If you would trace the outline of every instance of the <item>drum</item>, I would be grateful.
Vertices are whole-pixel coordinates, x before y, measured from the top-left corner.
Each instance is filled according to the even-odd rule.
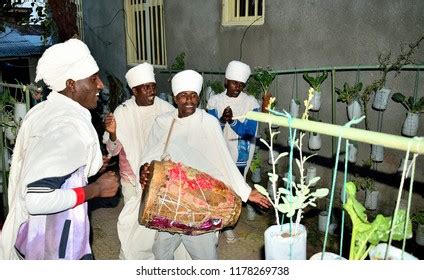
[[[150,165],[149,170],[148,185],[144,188],[141,201],[139,215],[139,223],[149,228],[175,233],[180,233],[190,235],[198,235],[209,232],[220,230],[225,227],[235,225],[239,217],[241,210],[241,199],[227,186],[222,182],[205,173],[179,163],[175,163],[171,161],[153,161]]]

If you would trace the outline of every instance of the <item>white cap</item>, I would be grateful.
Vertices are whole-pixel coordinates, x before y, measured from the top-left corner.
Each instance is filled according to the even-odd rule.
[[[185,70],[178,73],[173,77],[171,82],[172,86],[173,95],[176,96],[181,92],[186,91],[193,91],[197,93],[199,95],[202,89],[203,79],[203,77],[197,72],[193,70]]]
[[[250,67],[246,64],[239,61],[231,61],[226,68],[225,77],[228,80],[232,80],[244,83],[246,83],[249,77],[250,77],[251,71]]]
[[[130,88],[132,88],[139,85],[150,83],[156,83],[154,75],[154,69],[152,65],[146,62],[143,63],[138,65],[132,68],[126,73],[125,77]]]
[[[50,89],[59,92],[66,88],[66,80],[71,79],[75,81],[84,79],[98,72],[99,70],[97,63],[91,55],[90,51],[85,43],[77,39],[71,39],[65,42],[53,45],[47,49],[39,60],[37,65],[35,82],[42,80],[48,85]]]

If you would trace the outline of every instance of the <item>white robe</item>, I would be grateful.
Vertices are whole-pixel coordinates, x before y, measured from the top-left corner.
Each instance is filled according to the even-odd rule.
[[[246,183],[237,168],[229,153],[224,140],[221,129],[217,120],[203,110],[197,109],[193,115],[185,118],[177,118],[178,111],[167,113],[158,117],[153,126],[141,160],[142,164],[155,160],[159,160],[162,155],[169,129],[174,118],[176,119],[168,146],[168,151],[173,161],[182,163],[207,173],[229,185],[240,196],[243,201],[247,201],[251,191],[251,188]],[[125,228],[126,230],[120,230],[119,235],[122,249],[125,253],[125,257],[129,259],[142,256],[145,259],[155,259],[151,251],[156,233],[156,231],[148,229],[138,224],[138,218],[141,196],[141,189],[140,194],[131,198],[125,205],[118,220],[118,228]],[[186,258],[187,254],[181,245],[175,253],[175,258]]]
[[[21,224],[27,220],[29,215],[25,204],[26,186],[30,183],[44,178],[65,176],[84,166],[85,178],[95,175],[102,166],[102,156],[96,131],[92,125],[90,112],[72,99],[53,91],[49,95],[47,100],[37,105],[29,111],[24,120],[19,132],[14,150],[9,178],[8,198],[9,204],[9,212],[0,236],[0,259],[18,259],[14,247],[18,230]]]

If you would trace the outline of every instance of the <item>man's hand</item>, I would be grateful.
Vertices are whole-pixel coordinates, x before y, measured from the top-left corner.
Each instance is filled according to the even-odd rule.
[[[221,123],[226,123],[226,122],[230,123],[234,120],[232,120],[233,116],[232,110],[229,105],[228,107],[225,108],[222,115],[220,119]]]
[[[100,176],[96,181],[90,184],[85,188],[85,192],[86,200],[88,200],[97,197],[112,197],[116,195],[118,189],[119,183],[119,179],[115,172],[111,171],[108,171]]]
[[[255,189],[252,189],[252,190],[248,198],[248,200],[255,203],[264,208],[269,208],[271,205],[270,200],[269,202],[268,198],[261,194]]]
[[[110,134],[110,140],[115,141],[116,141],[116,122],[113,114],[111,113],[109,113],[105,118],[104,122],[105,126],[105,130]]]
[[[140,168],[140,183],[142,190],[147,185],[148,181],[148,177],[150,172],[149,173],[149,168],[150,164],[146,163]]]
[[[109,165],[109,164],[111,157],[110,155],[103,155],[103,164],[99,171],[97,172],[100,174],[104,173]]]

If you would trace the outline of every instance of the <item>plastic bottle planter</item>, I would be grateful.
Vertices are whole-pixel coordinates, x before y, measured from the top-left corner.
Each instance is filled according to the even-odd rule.
[[[382,88],[375,93],[373,102],[372,107],[377,110],[385,110],[387,106],[388,101],[391,90],[386,88]]]
[[[309,137],[308,146],[310,150],[320,150],[322,145],[321,137],[320,134],[315,134],[314,136],[314,133],[310,133]]]
[[[261,181],[261,170],[258,166],[252,173],[252,174],[251,178],[252,182],[256,183],[260,183]]]
[[[419,122],[419,114],[417,113],[408,112],[402,128],[402,133],[403,135],[412,137],[416,136],[418,130]]]
[[[402,255],[402,250],[391,245],[390,244],[388,251],[387,261],[388,260],[418,260],[417,258],[410,254],[406,252],[405,251]],[[384,260],[385,258],[386,253],[387,249],[387,244],[385,243],[381,243],[376,246],[371,249],[370,248],[369,254],[370,260]]]
[[[290,114],[292,117],[296,117],[296,119],[299,115],[299,113],[300,105],[293,99],[291,99],[290,106]]]
[[[403,172],[403,170],[405,162],[405,158],[403,157],[400,162],[400,163],[399,167],[397,171],[401,173]],[[407,162],[407,166],[409,166],[409,164],[410,164],[412,160],[408,160]],[[409,178],[411,174],[409,172],[407,175],[406,173],[406,178]]]
[[[14,106],[14,120],[16,124],[20,124],[24,118],[27,112],[26,105],[25,103],[15,103]]]
[[[318,111],[320,110],[321,102],[321,92],[318,91],[314,91],[314,94],[312,99],[311,100],[311,105],[314,106],[310,109],[313,111]]]
[[[323,258],[320,256],[322,256],[322,252],[320,252],[315,254],[309,259],[312,260],[347,260],[347,259],[336,254],[331,252],[325,252]]]
[[[10,125],[6,127],[5,132],[5,137],[9,140],[11,144],[14,144],[14,140],[16,139],[16,135],[15,135],[14,131],[16,124],[12,121],[11,121],[7,124]]]
[[[348,157],[348,161],[352,163],[355,163],[357,160],[357,154],[358,150],[355,145],[350,143],[349,146]]]
[[[417,230],[416,233],[415,240],[418,245],[424,246],[424,224],[418,224]]]
[[[317,173],[316,167],[312,165],[307,167],[306,180],[306,184],[309,184],[309,181],[314,178],[316,177]],[[314,183],[309,186],[314,186],[317,184],[315,183]]]
[[[319,214],[318,224],[318,228],[321,232],[325,232],[326,228],[327,221],[328,217],[328,212],[326,211],[321,211]],[[329,232],[330,234],[334,234],[335,228],[336,230],[337,224],[335,223],[330,223],[332,222],[330,219]]]
[[[376,210],[378,206],[378,199],[379,191],[377,190],[366,190],[365,201],[365,207],[369,210]]]
[[[384,147],[382,146],[376,145],[372,145],[371,148],[371,159],[375,162],[382,162],[384,159]]]
[[[347,111],[349,120],[351,120],[354,118],[360,118],[362,114],[362,111],[361,106],[359,102],[355,100],[356,101],[354,101],[348,105],[347,106]]]
[[[281,225],[274,225],[270,227],[266,230],[264,234],[265,240],[265,260],[306,260],[306,248],[307,234],[306,229],[303,225],[299,225],[297,232],[294,236],[289,233],[290,224],[285,224]],[[295,226],[293,223],[291,227],[293,231]]]

